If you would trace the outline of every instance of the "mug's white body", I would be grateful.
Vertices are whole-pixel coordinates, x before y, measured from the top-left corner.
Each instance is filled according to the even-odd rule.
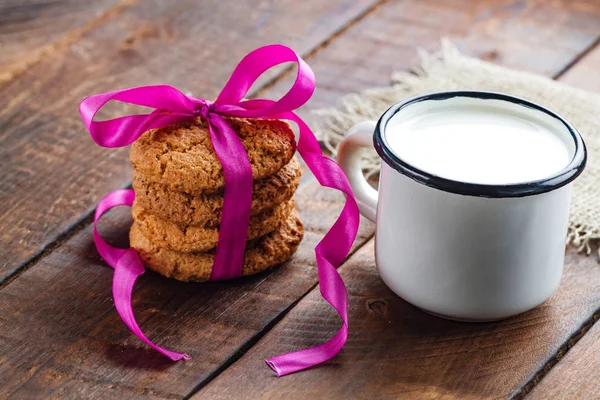
[[[421,96],[393,106],[377,122],[367,121],[353,126],[338,149],[338,161],[348,177],[362,214],[376,223],[375,252],[376,264],[381,277],[390,289],[404,299],[430,313],[457,320],[482,321],[501,319],[524,312],[547,300],[559,284],[563,268],[572,182],[585,167],[586,155],[585,146],[576,130],[559,116],[538,105],[502,94],[481,92],[447,92]],[[386,137],[386,129],[390,121],[401,121],[415,109],[427,118],[436,107],[443,108],[446,101],[459,107],[488,107],[495,112],[521,113],[532,121],[539,120],[549,126],[566,147],[565,165],[559,164],[559,171],[535,180],[514,184],[482,184],[450,179],[425,171],[401,158],[390,145]],[[382,159],[378,192],[367,183],[360,168],[360,148],[374,146]],[[491,173],[517,165],[508,155],[500,162],[494,161]],[[455,153],[444,147],[436,156],[450,154],[446,162],[462,162],[468,168],[478,168],[478,164],[468,164],[454,158]],[[519,146],[526,142],[524,136],[516,136],[506,149],[510,153],[510,145]],[[537,147],[534,140],[531,151],[539,156],[552,153]],[[411,151],[428,151],[429,141],[413,147]],[[536,159],[526,158],[524,166],[540,166]],[[443,132],[450,131],[447,125],[442,125]],[[547,161],[557,161],[553,154]],[[488,152],[497,148],[487,145]],[[412,153],[407,156],[424,156]],[[465,145],[470,151],[478,151]]]
[[[376,263],[381,277],[388,287],[405,300],[431,313],[462,320],[491,320],[504,318],[529,310],[549,298],[559,284],[562,272],[571,188],[570,184],[553,191],[533,196],[504,198],[490,198],[460,195],[431,188],[411,179],[382,163],[377,211],[375,250]]]

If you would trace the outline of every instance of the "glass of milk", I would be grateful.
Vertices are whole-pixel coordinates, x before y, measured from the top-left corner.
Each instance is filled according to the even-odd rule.
[[[392,106],[378,120],[360,123],[350,130],[339,147],[338,160],[348,177],[363,215],[376,223],[375,253],[378,270],[386,285],[405,300],[430,313],[452,319],[470,321],[486,321],[506,318],[531,309],[548,299],[559,284],[563,266],[572,181],[583,171],[586,161],[586,148],[579,133],[566,120],[550,110],[525,100],[499,93],[468,91],[455,91],[423,95]],[[374,147],[382,160],[379,189],[375,190],[365,180],[360,167],[360,152],[363,147]]]

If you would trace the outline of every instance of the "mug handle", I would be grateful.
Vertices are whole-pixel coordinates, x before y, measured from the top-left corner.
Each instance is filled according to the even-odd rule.
[[[345,173],[348,179],[355,196],[361,214],[375,223],[378,197],[378,191],[369,184],[363,174],[360,164],[360,153],[363,148],[373,148],[373,134],[376,125],[376,121],[365,121],[355,125],[347,131],[343,140],[340,144],[338,150],[337,161]]]

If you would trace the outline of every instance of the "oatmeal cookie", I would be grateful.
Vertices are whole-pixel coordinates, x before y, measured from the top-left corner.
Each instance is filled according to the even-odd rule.
[[[130,243],[138,252],[143,263],[149,268],[165,276],[182,281],[207,281],[210,276],[214,259],[214,250],[209,252],[183,253],[163,248],[155,244],[143,234],[138,224],[134,223],[130,231]],[[304,229],[297,211],[293,210],[287,218],[275,231],[247,243],[242,272],[242,276],[254,274],[266,270],[282,263],[295,253],[303,237]]]
[[[147,212],[134,201],[132,208],[132,215],[141,232],[155,244],[161,247],[183,252],[207,251],[217,246],[219,233],[219,226],[213,227],[189,225],[180,225],[158,217]],[[247,240],[251,240],[274,231],[290,214],[294,206],[293,199],[274,207],[250,218]]]
[[[223,202],[223,193],[222,189],[215,194],[194,196],[181,192],[170,190],[166,187],[146,180],[143,174],[135,170],[133,177],[133,188],[136,194],[136,202],[140,207],[161,218],[185,225],[197,225],[213,227],[218,225],[220,221]],[[253,188],[251,216],[272,208],[292,198],[300,182],[301,171],[299,163],[294,156],[291,161],[275,174],[254,182]]]
[[[130,160],[138,172],[143,175],[148,182],[155,182],[175,191],[184,192],[194,196],[217,192],[225,185],[222,167],[214,151],[206,121],[201,118],[195,120],[161,128],[149,130],[133,143],[130,152]],[[270,120],[235,118],[225,118],[241,140],[251,164],[254,180],[259,180],[273,175],[289,162],[295,151],[295,141],[293,132],[287,122],[280,120]]]

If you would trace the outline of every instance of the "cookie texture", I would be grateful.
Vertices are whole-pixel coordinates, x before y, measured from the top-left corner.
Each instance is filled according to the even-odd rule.
[[[223,202],[223,189],[214,194],[208,195],[193,196],[185,193],[171,190],[164,186],[156,183],[147,181],[142,173],[135,169],[133,177],[133,188],[136,194],[136,203],[149,213],[170,221],[186,225],[197,225],[213,227],[217,226],[220,221]],[[295,157],[274,175],[254,182],[253,189],[251,215],[256,215],[291,199],[300,182],[301,170],[299,163]]]
[[[155,182],[175,191],[184,192],[194,196],[217,192],[224,187],[224,179],[222,167],[214,151],[206,121],[201,118],[195,120],[148,131],[133,143],[130,153],[130,160],[138,173],[143,175],[147,182]],[[224,118],[240,138],[252,166],[253,179],[258,180],[273,175],[289,162],[295,151],[294,135],[288,123],[281,120],[269,120],[234,118]]]
[[[130,231],[130,243],[138,252],[143,263],[149,268],[165,276],[182,281],[208,281],[214,260],[214,251],[206,252],[187,253],[170,250],[157,245],[144,235],[138,224],[134,223]],[[297,211],[293,210],[284,222],[274,231],[267,235],[254,240],[247,243],[241,276],[254,274],[271,268],[284,262],[296,251],[303,237],[304,229]]]
[[[151,214],[134,202],[132,209],[133,218],[142,233],[158,246],[182,252],[207,251],[217,246],[219,233],[219,226],[213,227],[190,225],[180,225]],[[251,240],[274,231],[290,214],[295,206],[293,200],[289,200],[250,218],[247,240]]]

